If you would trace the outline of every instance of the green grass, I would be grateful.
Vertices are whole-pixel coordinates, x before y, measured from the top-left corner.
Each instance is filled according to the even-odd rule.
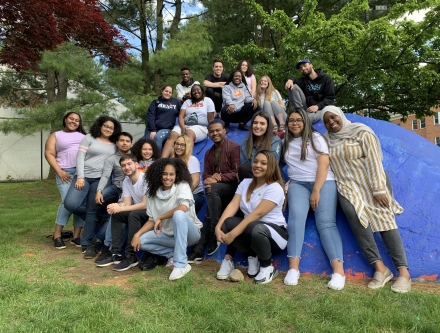
[[[326,288],[327,277],[313,276],[302,279],[297,287],[291,288],[284,286],[280,277],[267,285],[253,285],[247,281],[240,283],[219,282],[214,277],[213,265],[208,263],[194,266],[192,271],[182,279],[172,282],[168,281],[169,269],[162,266],[150,272],[131,271],[126,274],[112,272],[111,268],[98,270],[91,261],[83,260],[79,250],[69,245],[66,250],[56,251],[45,235],[51,233],[60,196],[53,182],[44,181],[33,183],[0,184],[0,246],[2,254],[0,258],[0,332],[244,332],[440,332],[440,289],[438,284],[426,284],[407,294],[402,295],[391,292],[389,287],[376,291],[368,290],[364,284],[349,281],[344,291],[336,292]]]

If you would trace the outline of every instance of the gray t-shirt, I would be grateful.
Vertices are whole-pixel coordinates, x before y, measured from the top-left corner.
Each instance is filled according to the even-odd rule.
[[[112,155],[105,161],[104,166],[101,177],[97,189],[102,191],[106,186],[112,174],[113,174],[113,179],[112,183],[121,190],[122,188],[122,183],[125,177],[124,172],[123,174],[120,164],[121,153],[117,152],[116,154]]]

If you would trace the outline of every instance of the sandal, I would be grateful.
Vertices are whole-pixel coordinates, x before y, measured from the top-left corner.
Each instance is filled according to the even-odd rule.
[[[275,133],[275,135],[278,131],[278,127],[279,126],[275,125],[273,127],[273,133]]]
[[[285,132],[285,128],[286,128],[285,124],[280,124],[279,129],[280,132]]]

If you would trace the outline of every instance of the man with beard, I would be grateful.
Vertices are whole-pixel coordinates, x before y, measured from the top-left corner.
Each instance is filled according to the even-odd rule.
[[[334,104],[334,85],[330,76],[326,74],[320,69],[314,69],[313,65],[309,59],[302,59],[296,64],[296,68],[300,71],[303,76],[302,78],[291,78],[286,82],[285,87],[288,91],[289,95],[289,101],[294,108],[301,108],[307,111],[310,120],[314,123],[321,119],[322,109],[326,106]]]
[[[234,196],[238,185],[237,177],[238,167],[240,164],[240,146],[236,143],[226,138],[226,130],[224,124],[221,120],[214,120],[209,123],[208,128],[209,137],[215,143],[206,153],[204,159],[204,171],[202,177],[204,181],[207,203],[207,216],[205,216],[204,223],[201,232],[201,237],[198,243],[195,245],[192,253],[188,255],[188,263],[201,263],[203,259],[203,254],[205,246],[207,245],[207,254],[212,256],[218,249],[221,243],[217,241],[215,233],[215,228],[223,212]]]

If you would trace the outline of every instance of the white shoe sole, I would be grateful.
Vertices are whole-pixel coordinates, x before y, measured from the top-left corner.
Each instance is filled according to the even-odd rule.
[[[273,273],[269,278],[269,279],[262,280],[256,281],[254,279],[254,283],[257,284],[265,284],[270,282],[275,278],[278,276],[278,271],[276,268]]]

